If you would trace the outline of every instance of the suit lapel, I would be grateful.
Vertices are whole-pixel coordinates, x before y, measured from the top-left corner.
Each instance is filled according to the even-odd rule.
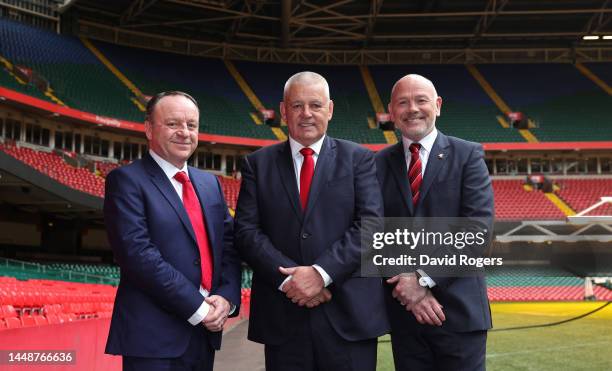
[[[218,253],[214,247],[217,238],[219,237],[214,234],[214,227],[212,221],[218,217],[211,206],[211,201],[218,197],[215,191],[218,189],[216,185],[210,182],[206,182],[204,177],[200,176],[197,172],[189,168],[189,175],[200,203],[205,221],[206,229],[210,248],[213,255],[213,267],[216,267],[218,262]]]
[[[155,161],[149,154],[146,154],[143,160],[145,167],[149,173],[152,181],[177,214],[190,235],[194,241],[197,241],[191,223],[183,205],[176,191],[163,171]]]
[[[336,153],[336,148],[335,143],[333,140],[326,136],[322,145],[321,150],[318,156],[308,198],[308,202],[306,210],[305,221],[309,216],[311,214],[317,199],[320,193],[325,186],[330,175],[333,174],[333,167],[335,163]]]
[[[279,148],[278,159],[277,164],[281,181],[285,190],[290,203],[296,215],[301,223],[303,220],[303,215],[300,203],[299,202],[299,194],[296,182],[295,172],[289,141],[286,141],[284,145]]]
[[[399,143],[395,144],[390,153],[390,155],[387,159],[388,165],[392,172],[396,181],[398,187],[400,191],[402,200],[412,216],[414,213],[410,188],[408,181],[407,165],[402,142],[400,141]]]
[[[423,199],[424,200],[433,182],[440,170],[448,160],[449,152],[448,148],[449,144],[447,137],[440,132],[438,134],[431,151],[429,155],[422,184],[420,190],[420,198],[419,205]]]

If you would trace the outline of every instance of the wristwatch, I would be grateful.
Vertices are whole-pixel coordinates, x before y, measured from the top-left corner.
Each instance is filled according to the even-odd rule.
[[[415,272],[419,285],[423,287],[429,288],[433,288],[436,284],[431,277],[430,277],[421,269],[417,269]]]

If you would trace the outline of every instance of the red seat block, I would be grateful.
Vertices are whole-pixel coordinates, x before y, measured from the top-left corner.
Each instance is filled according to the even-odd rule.
[[[17,328],[22,327],[22,325],[18,317],[11,317],[9,318],[5,318],[6,328]]]

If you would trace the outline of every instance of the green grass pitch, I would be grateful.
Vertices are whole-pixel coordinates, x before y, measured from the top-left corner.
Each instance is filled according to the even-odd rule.
[[[492,331],[488,333],[487,350],[487,370],[499,371],[514,370],[560,371],[569,370],[612,370],[612,304],[600,311],[581,319],[554,326],[507,331]],[[543,324],[561,321],[581,315],[601,306],[605,302],[524,302],[520,303],[492,303],[494,328],[499,329],[520,326]],[[394,371],[390,342],[379,342],[377,371]],[[388,340],[389,336],[380,338]]]

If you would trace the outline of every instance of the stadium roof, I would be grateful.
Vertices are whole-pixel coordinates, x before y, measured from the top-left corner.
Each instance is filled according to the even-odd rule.
[[[612,47],[612,39],[584,41],[582,36],[597,36],[612,35],[612,0],[443,0],[389,1],[377,0],[305,1],[287,0],[273,1],[251,0],[75,0],[66,2],[81,20],[99,23],[126,31],[135,31],[215,43],[276,48],[340,50],[378,50],[517,48],[543,48]]]

